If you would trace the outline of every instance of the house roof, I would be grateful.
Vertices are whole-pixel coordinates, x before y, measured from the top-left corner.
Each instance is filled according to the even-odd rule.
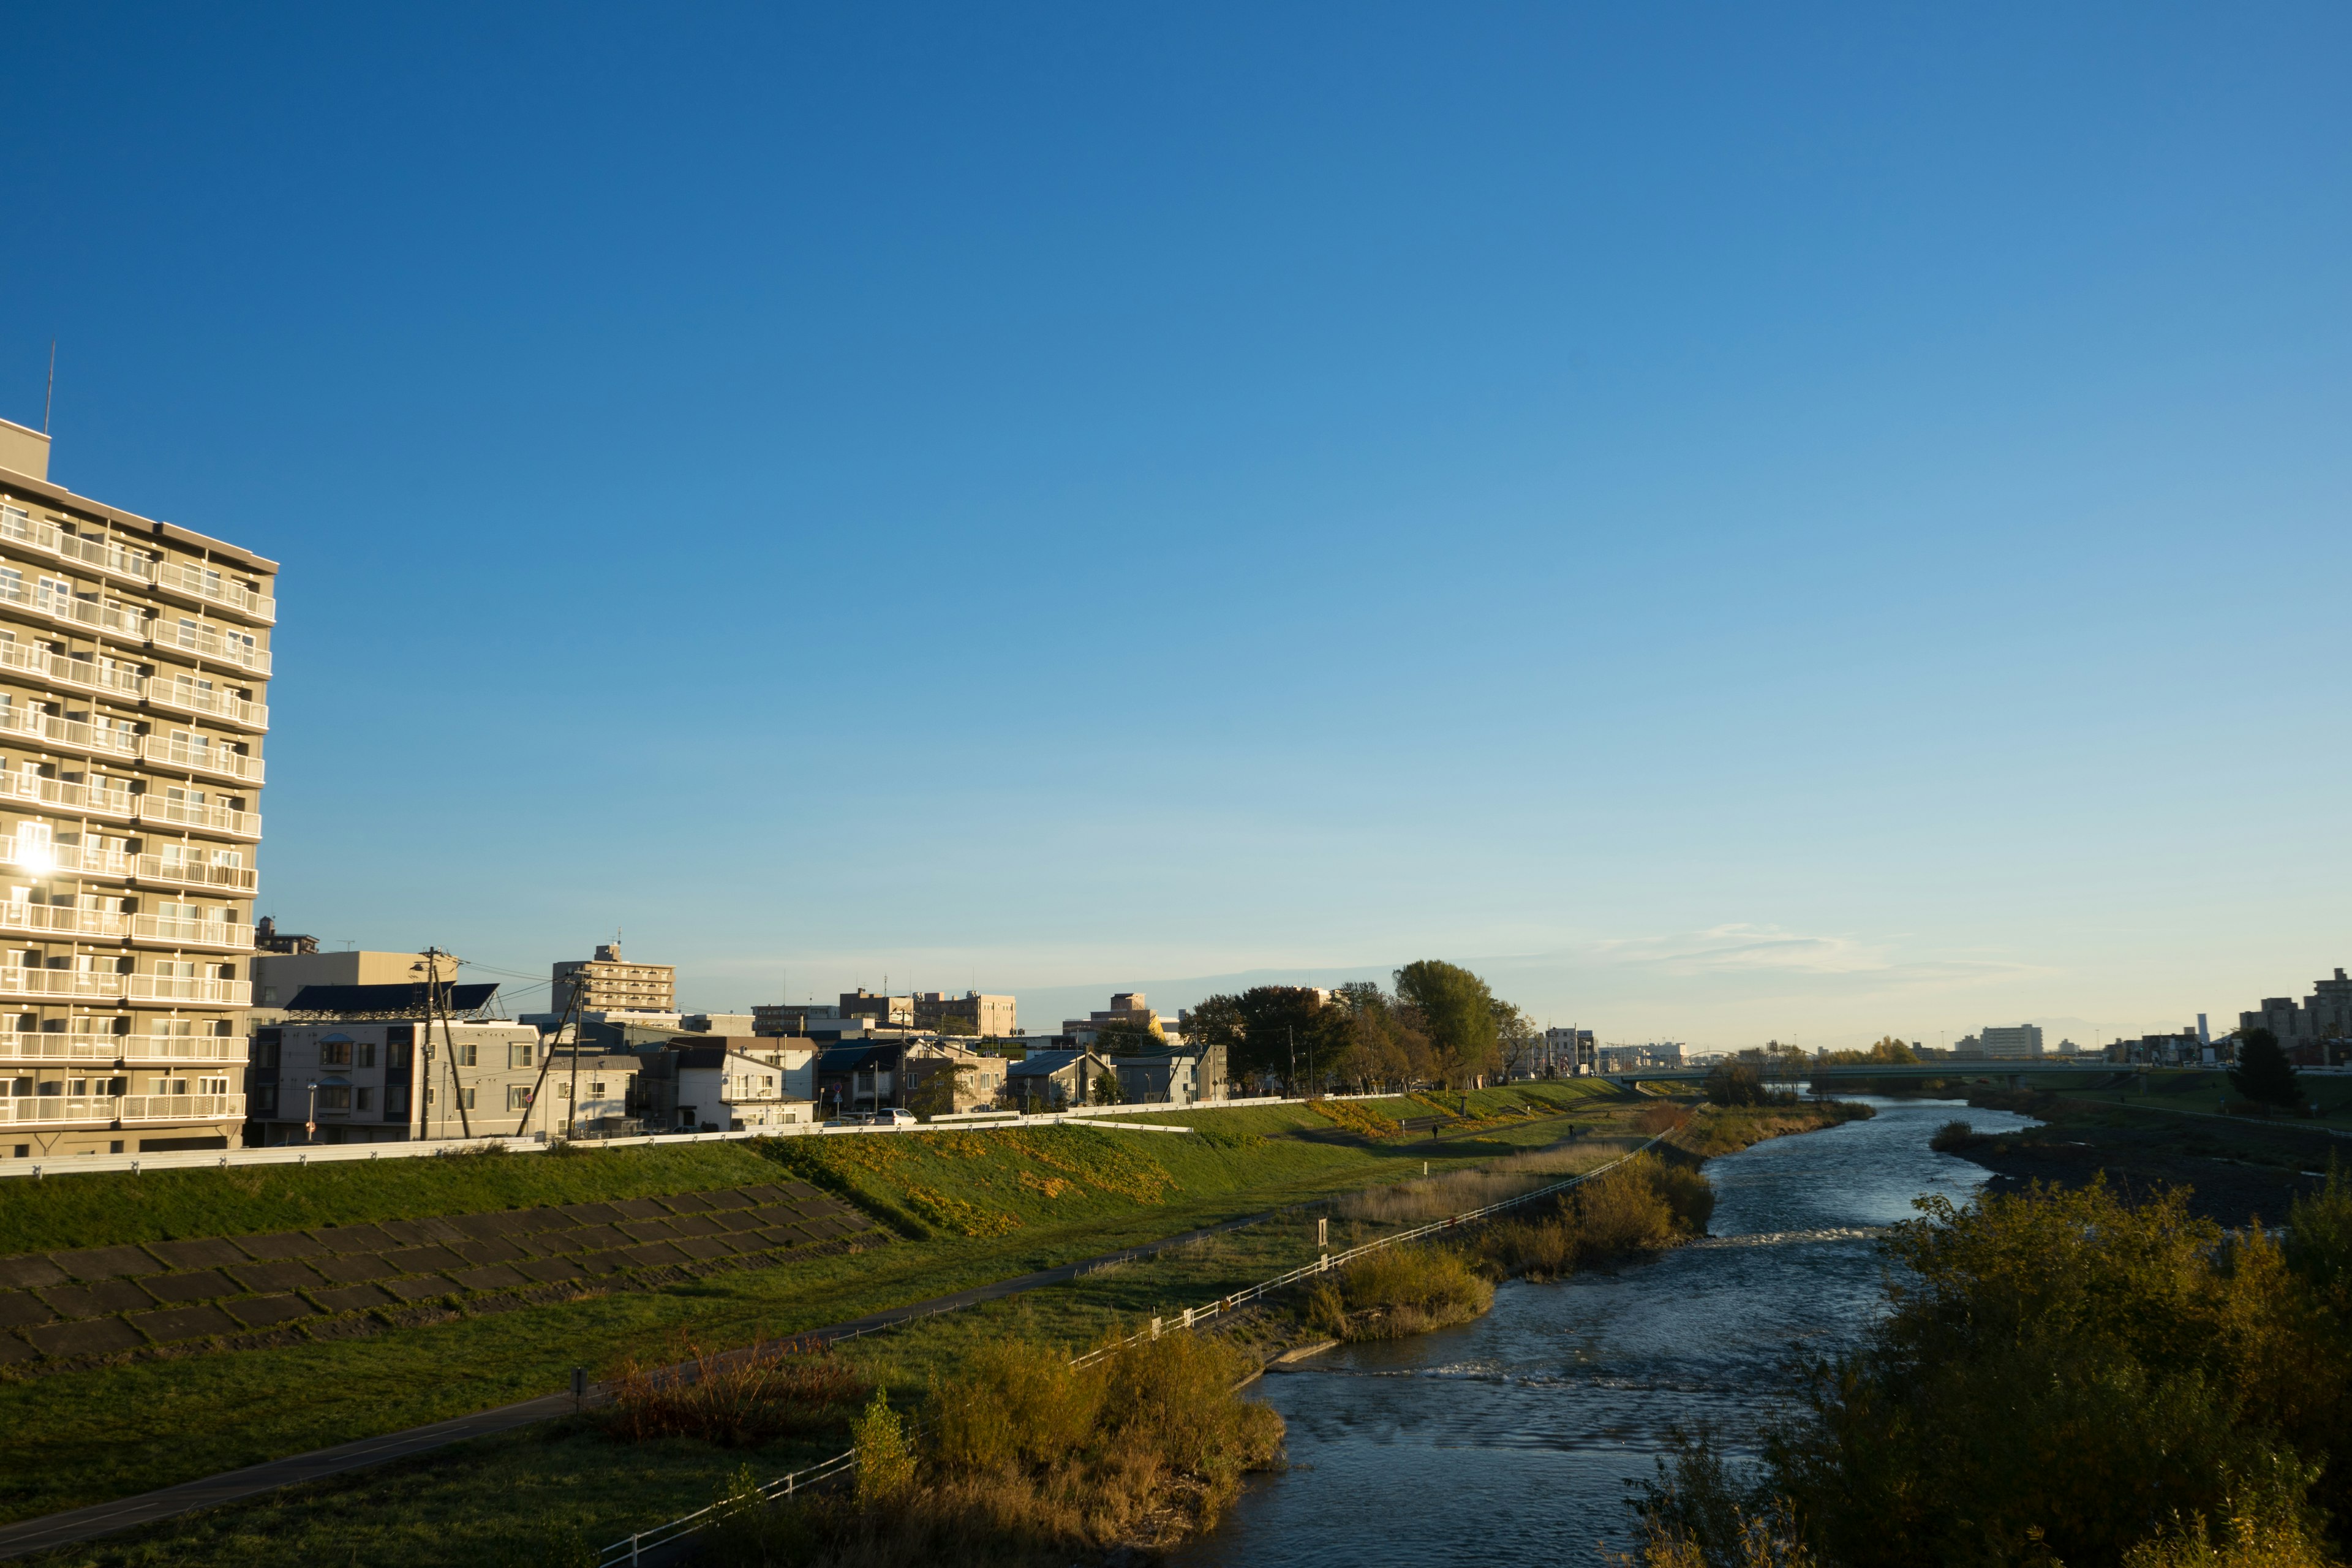
[[[307,984],[298,991],[287,1006],[288,1012],[341,1015],[380,1015],[425,1016],[429,1009],[425,985],[421,983],[397,983],[386,984]],[[454,984],[445,987],[444,1005],[449,1015],[469,1014],[485,1007],[499,989],[498,983]]]
[[[1024,1060],[1011,1064],[1008,1069],[1008,1076],[1045,1076],[1059,1071],[1083,1059],[1104,1060],[1093,1051],[1074,1049],[1068,1050],[1032,1051]]]
[[[904,1048],[899,1042],[890,1041],[852,1046],[839,1046],[824,1048],[817,1058],[816,1069],[820,1075],[844,1073],[881,1067],[895,1067]]]

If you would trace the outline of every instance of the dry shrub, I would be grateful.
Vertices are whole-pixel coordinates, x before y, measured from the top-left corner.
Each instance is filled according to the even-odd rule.
[[[908,1564],[1054,1563],[1127,1547],[1155,1550],[1213,1523],[1237,1494],[1244,1473],[1279,1463],[1284,1428],[1275,1411],[1240,1396],[1236,1387],[1256,1366],[1245,1353],[1220,1342],[1191,1334],[1169,1334],[1074,1370],[1058,1352],[1018,1342],[990,1345],[950,1383],[933,1382],[931,1421],[911,1480],[888,1499],[836,1496],[812,1500],[798,1513],[800,1547],[793,1560],[834,1568],[896,1568]]]
[[[757,1447],[781,1436],[836,1427],[853,1414],[868,1391],[866,1382],[823,1350],[808,1351],[791,1345],[769,1345],[730,1353],[709,1352],[681,1337],[669,1354],[652,1362],[625,1361],[614,1378],[614,1400],[596,1412],[594,1421],[609,1436],[630,1442],[684,1436],[729,1447]]]
[[[1559,1197],[1546,1212],[1489,1226],[1481,1238],[1481,1252],[1495,1273],[1541,1279],[1559,1278],[1579,1267],[1670,1247],[1705,1230],[1714,1205],[1713,1189],[1698,1171],[1643,1154]]]
[[[1461,1253],[1445,1247],[1412,1245],[1384,1248],[1353,1261],[1309,1295],[1309,1324],[1339,1339],[1352,1341],[1403,1338],[1470,1320],[1486,1311],[1493,1302],[1494,1285]]]
[[[1930,1138],[1930,1148],[1937,1152],[1955,1152],[1981,1143],[1986,1141],[1975,1132],[1971,1123],[1964,1120],[1955,1120],[1944,1123]]]
[[[1633,1126],[1645,1136],[1655,1136],[1679,1129],[1691,1120],[1691,1111],[1687,1107],[1668,1102],[1660,1102],[1644,1107],[1634,1119]]]

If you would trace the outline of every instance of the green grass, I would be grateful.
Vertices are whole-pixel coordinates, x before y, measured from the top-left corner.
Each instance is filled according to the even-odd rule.
[[[756,1168],[727,1172],[730,1181],[808,1171],[907,1223],[911,1238],[865,1253],[716,1275],[652,1291],[617,1294],[341,1341],[103,1368],[0,1384],[0,1517],[18,1520],[559,1390],[576,1363],[600,1371],[686,1331],[718,1347],[817,1327],[1342,1190],[1456,1166],[1557,1139],[1561,1123],[1547,1121],[1449,1142],[1396,1144],[1344,1137],[1305,1108],[1256,1108],[1212,1114],[1255,1127],[1288,1116],[1311,1119],[1315,1138],[1284,1134],[1206,1138],[1066,1126],[1023,1131],[705,1145],[656,1153],[744,1152]],[[509,1156],[483,1164],[597,1166],[618,1156]],[[928,1193],[993,1217],[971,1236],[950,1222],[964,1211],[924,1199]]]
[[[681,1193],[775,1180],[777,1168],[744,1143],[703,1143],[553,1153],[504,1153],[142,1173],[100,1173],[0,1182],[0,1255],[204,1237],[231,1236]]]

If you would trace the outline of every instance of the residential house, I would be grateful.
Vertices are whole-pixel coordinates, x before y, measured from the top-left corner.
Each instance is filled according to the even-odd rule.
[[[1135,1103],[1165,1103],[1181,1106],[1222,1101],[1227,1098],[1227,1047],[1220,1044],[1181,1047],[1108,1058],[1118,1081],[1123,1100]]]
[[[1097,1079],[1113,1071],[1112,1062],[1089,1049],[1032,1051],[1024,1060],[1008,1063],[1006,1098],[1013,1104],[1060,1107],[1095,1103]]]
[[[672,1130],[725,1131],[776,1130],[806,1126],[815,1121],[815,1048],[813,1042],[744,1036],[704,1039],[684,1035],[644,1057],[634,1110],[650,1127]]]

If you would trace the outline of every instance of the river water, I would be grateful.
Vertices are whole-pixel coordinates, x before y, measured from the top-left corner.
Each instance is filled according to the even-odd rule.
[[[1769,1142],[1706,1164],[1719,1198],[1707,1238],[1619,1272],[1500,1287],[1492,1312],[1472,1324],[1402,1342],[1342,1347],[1260,1385],[1288,1423],[1289,1473],[1255,1483],[1225,1523],[1174,1557],[1185,1568],[1227,1563],[1369,1565],[1598,1563],[1598,1545],[1628,1542],[1627,1480],[1652,1476],[1668,1426],[1711,1421],[1737,1438],[1785,1391],[1791,1352],[1819,1353],[1846,1343],[1877,1309],[1881,1268],[1871,1238],[1881,1226],[1912,1216],[1914,1197],[1939,1193],[1963,1202],[1988,1176],[1981,1168],[1927,1147],[1935,1127],[1961,1115],[1985,1132],[2026,1128],[2030,1119],[1948,1101],[1874,1100],[1874,1119]]]

